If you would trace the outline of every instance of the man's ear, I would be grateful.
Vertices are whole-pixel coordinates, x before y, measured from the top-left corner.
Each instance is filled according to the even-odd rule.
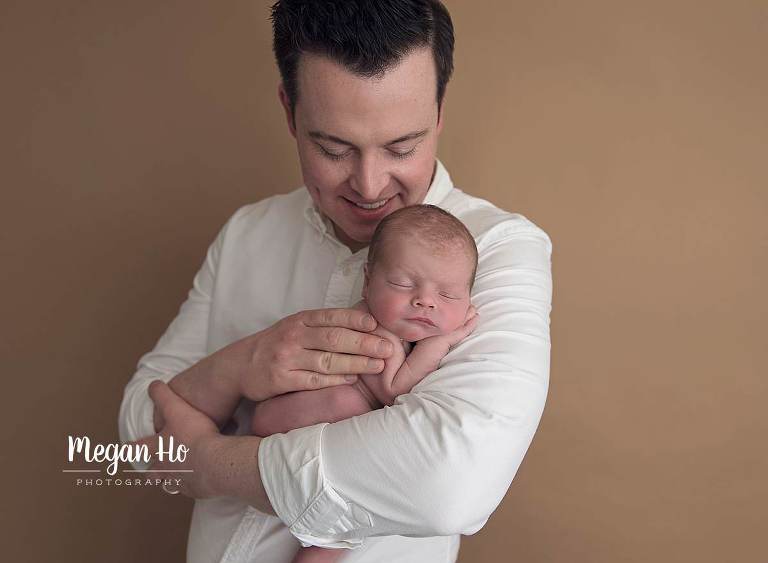
[[[284,109],[289,130],[292,136],[296,139],[296,133],[293,114],[288,96],[285,90],[282,81],[278,87],[278,96],[281,103]]]
[[[443,128],[444,121],[445,115],[445,97],[444,97],[440,106],[438,114],[438,120],[436,129],[439,136]]]

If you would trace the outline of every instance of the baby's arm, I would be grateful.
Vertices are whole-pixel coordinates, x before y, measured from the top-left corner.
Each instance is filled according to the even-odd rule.
[[[409,391],[429,374],[437,369],[442,358],[447,354],[451,347],[457,344],[474,330],[477,321],[475,308],[470,306],[465,323],[460,327],[448,334],[426,338],[418,342],[408,356],[401,360],[395,355],[389,358],[386,366],[382,374],[377,376],[365,375],[361,376],[366,384],[381,402],[386,405],[392,406],[396,397]],[[391,339],[396,337],[379,326],[374,332],[380,336]],[[402,345],[397,347],[398,351],[402,349]]]
[[[277,433],[285,433],[291,430],[324,422],[334,422],[369,412],[372,408],[362,394],[352,385],[337,385],[320,389],[294,392],[279,395],[256,404],[251,422],[251,431],[254,435],[264,437]]]
[[[471,307],[467,315],[467,319],[463,325],[450,333],[444,335],[429,337],[417,342],[412,351],[406,358],[396,375],[391,385],[392,398],[408,392],[427,375],[438,369],[440,361],[449,352],[450,348],[459,343],[471,333],[476,326],[477,320],[475,309]]]
[[[430,337],[417,342],[412,352],[407,357],[405,362],[412,373],[417,375],[422,374],[417,381],[413,383],[411,387],[428,374],[437,369],[442,358],[448,353],[451,348],[459,343],[473,331],[477,322],[477,314],[474,307],[470,306],[463,325],[448,334]],[[404,379],[404,385],[408,379]]]
[[[324,548],[313,546],[312,547],[300,548],[291,563],[334,563],[344,556],[348,550],[344,549]]]

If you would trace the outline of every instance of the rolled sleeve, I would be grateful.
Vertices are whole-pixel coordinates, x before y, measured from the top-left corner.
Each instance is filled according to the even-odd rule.
[[[260,473],[265,490],[277,515],[288,527],[291,532],[305,547],[311,545],[334,548],[354,548],[362,544],[361,531],[372,526],[370,515],[359,507],[343,498],[326,478],[322,463],[322,434],[329,424],[321,424],[295,430],[285,434],[276,434],[263,439],[260,445],[258,461]]]
[[[154,424],[154,405],[148,395],[148,386],[154,378],[133,378],[126,387],[118,419],[120,441],[124,443],[144,437],[153,435],[155,431]],[[136,469],[146,470],[149,465],[137,461],[133,464]]]

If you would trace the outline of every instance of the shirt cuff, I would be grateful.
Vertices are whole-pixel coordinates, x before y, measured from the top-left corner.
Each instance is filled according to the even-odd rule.
[[[293,430],[285,434],[275,434],[263,439],[260,444],[258,458],[259,468],[263,486],[276,514],[304,547],[313,546],[336,548],[357,548],[364,542],[359,532],[373,526],[371,515],[362,507],[346,501],[326,478],[323,469],[321,444],[323,432],[328,423]]]
[[[121,442],[123,443],[154,435],[155,431],[154,422],[154,404],[148,394],[148,386],[154,380],[150,379],[139,383],[137,388],[128,396],[123,401],[119,418],[119,433]],[[146,471],[150,464],[137,460],[130,463],[137,470]]]

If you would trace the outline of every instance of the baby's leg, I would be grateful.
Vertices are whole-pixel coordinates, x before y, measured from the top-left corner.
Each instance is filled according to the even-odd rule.
[[[334,422],[368,412],[373,409],[360,391],[353,385],[339,385],[316,390],[300,391],[283,394],[256,404],[251,425],[253,435],[264,437],[277,433],[285,433],[291,430],[324,422]]]
[[[291,563],[334,563],[340,560],[344,555],[345,549],[339,549],[321,548],[319,547],[314,546],[306,548],[300,548]]]

